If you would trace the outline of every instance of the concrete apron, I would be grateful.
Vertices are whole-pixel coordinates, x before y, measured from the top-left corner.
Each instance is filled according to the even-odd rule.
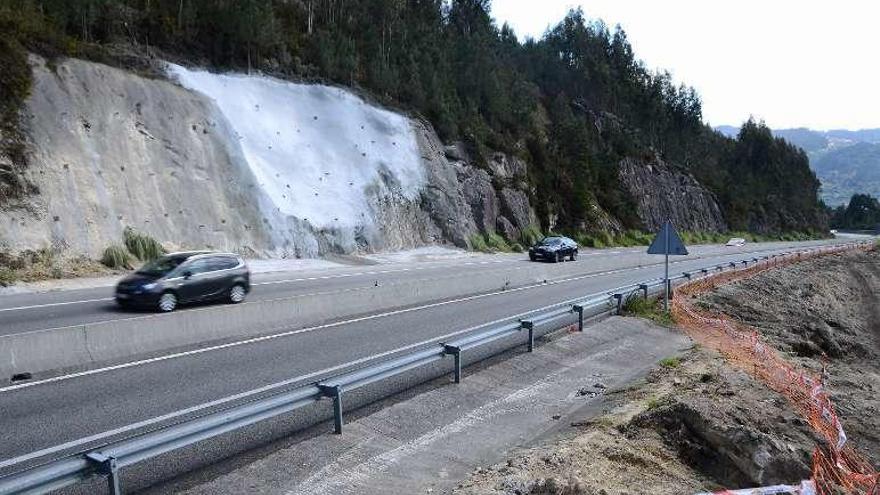
[[[359,418],[356,412],[349,412],[343,435],[320,434],[271,453],[188,490],[191,494],[244,493],[265,493],[298,495],[382,493],[386,494],[443,493],[452,489],[475,468],[501,462],[516,448],[532,445],[548,437],[571,429],[570,422],[601,413],[602,399],[600,383],[608,390],[622,388],[643,377],[661,358],[681,353],[691,345],[688,338],[674,330],[663,328],[641,319],[612,317],[587,328],[584,333],[572,333],[540,345],[533,353],[520,354],[478,370],[466,369],[462,383],[440,386],[398,402]],[[584,388],[597,391],[599,395],[577,393]],[[191,472],[189,477],[198,479],[200,474]]]

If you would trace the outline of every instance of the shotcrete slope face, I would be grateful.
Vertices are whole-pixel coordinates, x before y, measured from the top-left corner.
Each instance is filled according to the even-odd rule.
[[[404,116],[372,106],[360,98],[342,89],[321,85],[296,84],[271,78],[236,74],[214,74],[170,64],[169,70],[183,86],[212,98],[235,132],[243,154],[259,185],[270,199],[276,212],[305,220],[314,227],[346,230],[361,226],[374,228],[369,197],[392,194],[414,200],[426,180],[415,135],[409,120]]]

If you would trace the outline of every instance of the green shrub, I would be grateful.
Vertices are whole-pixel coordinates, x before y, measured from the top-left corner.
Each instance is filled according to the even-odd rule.
[[[659,361],[659,363],[662,367],[670,369],[678,368],[681,363],[680,359],[676,357],[667,357],[669,358],[664,358]]]
[[[5,267],[0,267],[0,287],[4,287],[13,284],[17,279],[15,271],[9,268]]]
[[[581,245],[588,247],[595,248],[601,248],[608,247],[596,236],[588,234],[583,234],[578,241]]]
[[[626,298],[620,312],[625,316],[631,316],[645,318],[666,326],[670,326],[674,324],[670,314],[661,308],[660,298],[643,298],[640,293],[632,293]]]
[[[493,251],[510,252],[510,247],[507,243],[503,237],[498,234],[493,232],[486,234],[485,238],[488,248]]]
[[[530,225],[522,231],[521,236],[521,243],[525,246],[532,246],[543,238],[543,235],[538,227],[534,225]]]
[[[124,231],[124,244],[128,251],[134,256],[140,260],[145,261],[150,261],[163,255],[165,252],[160,243],[150,236],[139,232],[130,227],[126,227]]]
[[[510,245],[510,250],[517,253],[523,252],[525,250],[523,246],[520,244],[515,242]]]
[[[101,260],[102,264],[112,269],[132,269],[132,259],[126,248],[120,245],[111,245],[104,250]]]
[[[476,251],[485,252],[489,251],[488,245],[482,235],[478,234],[475,234],[469,237],[469,244],[472,250]]]

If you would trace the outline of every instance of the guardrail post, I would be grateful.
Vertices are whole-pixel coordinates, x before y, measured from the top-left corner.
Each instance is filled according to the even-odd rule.
[[[334,421],[334,434],[342,434],[342,416],[343,412],[342,403],[342,391],[340,385],[326,385],[318,384],[318,386],[324,395],[333,399]]]
[[[114,457],[107,456],[99,452],[92,452],[85,455],[88,461],[95,464],[97,473],[101,474],[106,476],[108,481],[108,488],[110,495],[122,495],[119,477],[119,470],[116,461]]]
[[[584,323],[584,317],[583,319],[584,311],[584,306],[576,304],[572,306],[573,311],[578,313],[578,331],[583,333]]]
[[[682,275],[689,280],[693,279],[692,278],[692,274],[689,272],[683,272]]]
[[[461,349],[455,346],[443,344],[445,354],[451,354],[454,358],[454,383],[459,384],[461,381]]]
[[[533,352],[534,348],[534,325],[532,321],[528,320],[521,320],[520,325],[521,323],[521,328],[528,330],[528,352]]]
[[[612,297],[616,300],[616,309],[615,314],[620,314],[621,312],[622,306],[623,294],[617,293],[613,294],[612,293]]]
[[[637,287],[643,292],[643,296],[646,300],[648,297],[648,292],[649,288],[647,284],[641,284]]]
[[[730,262],[729,264],[731,268],[735,269],[736,267],[736,263],[734,262]]]

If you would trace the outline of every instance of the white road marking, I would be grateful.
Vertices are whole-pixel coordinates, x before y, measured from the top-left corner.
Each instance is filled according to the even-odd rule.
[[[404,272],[425,270],[433,268],[442,268],[447,265],[435,266],[430,266],[358,272],[330,275],[296,278],[252,283],[251,286],[275,285],[300,282],[364,276],[380,275]],[[38,304],[6,308],[0,309],[1,312],[36,309],[58,306],[113,301],[114,297],[106,298],[91,299],[62,302]],[[489,260],[477,262],[468,262],[456,264],[458,266],[483,265],[491,264],[504,263],[511,261],[506,259],[499,260]]]
[[[158,362],[183,357],[261,342],[298,334],[309,333],[318,330],[330,328],[417,311],[453,304],[542,287],[631,271],[643,270],[650,267],[640,266],[592,273],[575,277],[555,280],[499,291],[471,296],[409,308],[380,313],[352,319],[273,334],[187,351],[85,371],[0,388],[0,393],[18,390],[38,385],[50,383]],[[527,311],[522,315],[584,298],[578,298]],[[508,320],[521,315],[516,315],[483,324],[475,328]],[[448,335],[452,335],[471,330],[468,329]]]
[[[101,298],[95,299],[73,301],[65,302],[49,303],[32,305],[15,307],[7,308],[0,309],[0,312],[23,310],[42,308],[67,305],[109,301],[113,300],[113,298]]]
[[[449,265],[462,266],[483,265],[497,263],[509,263],[512,259],[496,259],[490,260],[456,263],[452,262],[442,265],[420,266],[409,268],[379,270],[318,276],[295,278],[253,283],[252,286],[275,285],[308,281],[325,280],[341,278],[349,278],[358,276],[379,275],[412,271],[418,271],[436,268],[441,268]],[[34,309],[77,304],[112,301],[113,297],[93,299],[30,305],[0,309],[0,312]],[[623,251],[611,251],[597,250],[578,254],[582,256],[613,255],[624,253],[639,253],[643,250]],[[749,254],[753,252],[762,252],[761,250],[751,251],[733,251],[729,254]],[[714,252],[707,252],[700,255],[708,255],[715,254]],[[519,259],[513,259],[513,261],[524,261]]]
[[[429,344],[442,341],[489,326],[584,299],[584,296],[532,309],[518,314],[498,319],[390,350],[264,386],[256,389],[215,400],[111,430],[30,453],[25,455],[0,462],[0,468],[6,467],[85,444],[131,431],[196,412],[253,396],[296,383],[344,369],[353,367],[366,362]],[[303,329],[214,347],[191,351],[94,370],[0,389],[0,393],[45,383],[49,383],[71,378],[140,365],[228,347],[337,326],[349,323],[387,316],[430,307],[523,290],[531,287],[524,287],[497,293],[473,296],[456,301],[450,301],[428,305],[422,308],[413,308]],[[533,286],[553,285],[565,281],[558,281]],[[588,278],[599,274],[591,274],[582,278]],[[622,268],[613,272],[628,271]],[[632,270],[642,269],[637,267]]]

